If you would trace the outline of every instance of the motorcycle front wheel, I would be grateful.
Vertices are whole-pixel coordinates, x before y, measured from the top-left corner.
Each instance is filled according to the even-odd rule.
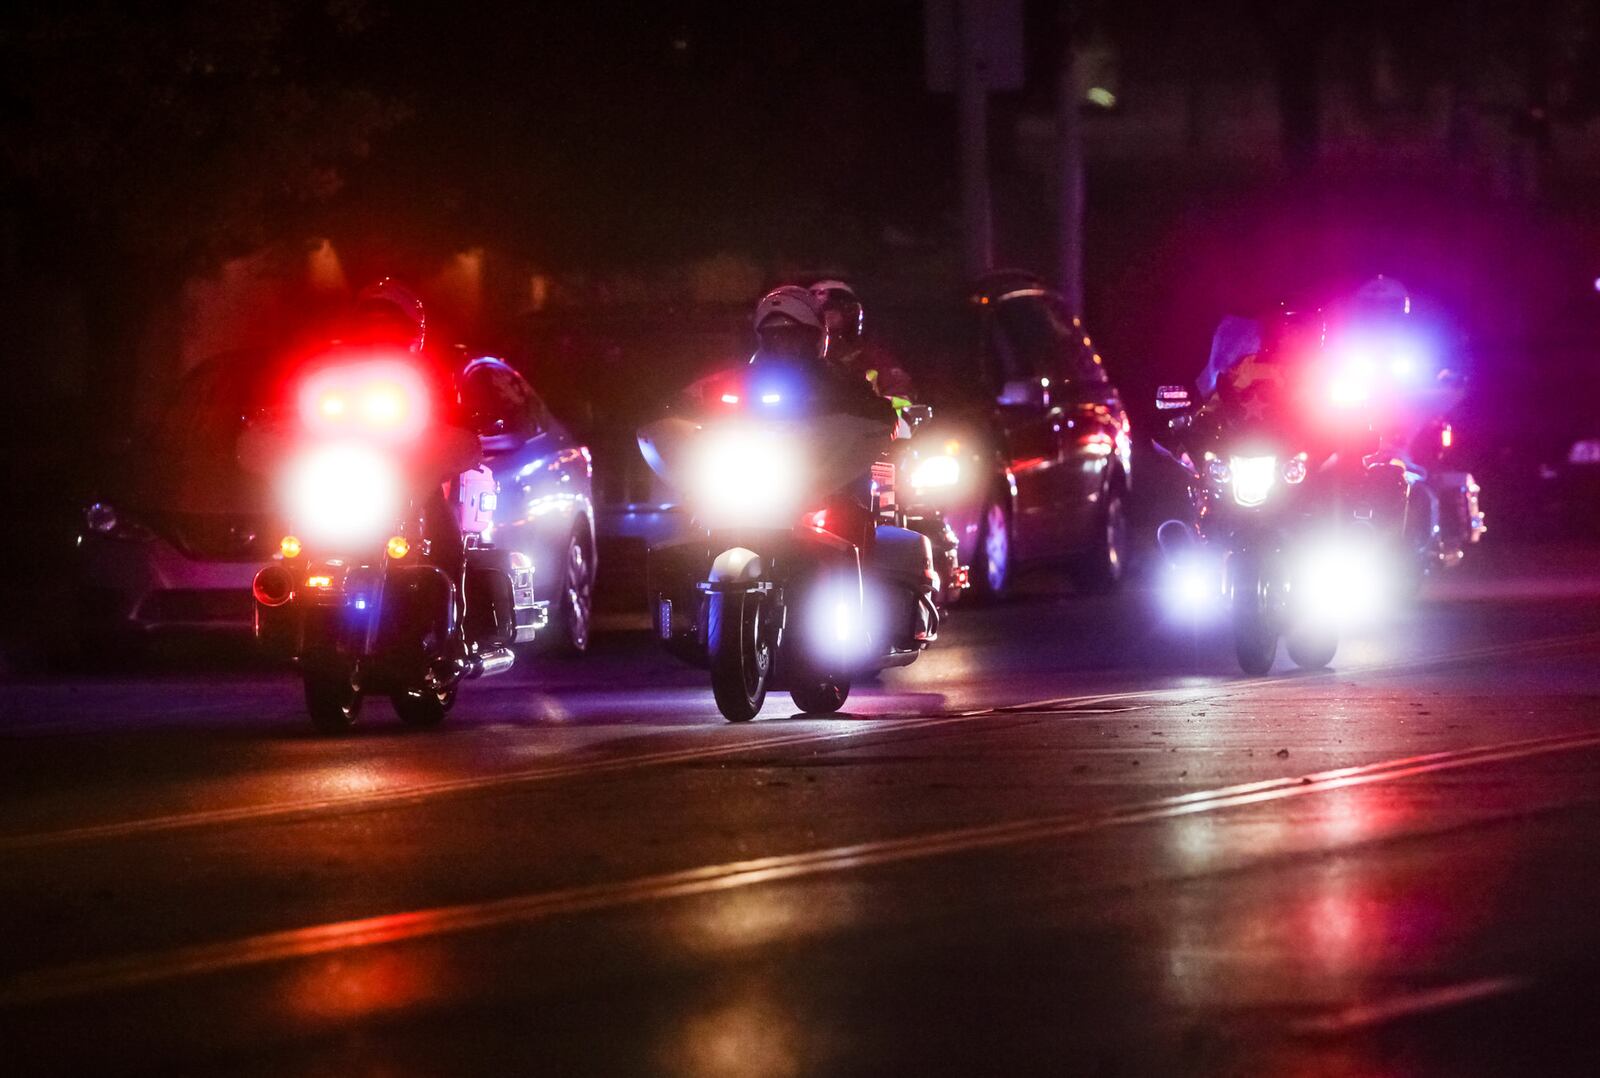
[[[1288,654],[1298,667],[1312,670],[1325,668],[1330,665],[1337,651],[1339,641],[1337,631],[1330,629],[1300,629],[1290,634],[1286,641]]]
[[[1232,618],[1237,661],[1244,672],[1253,676],[1261,676],[1269,673],[1275,661],[1278,644],[1278,631],[1272,624],[1260,572],[1252,571],[1234,583]]]
[[[831,714],[840,710],[848,698],[851,686],[849,680],[837,679],[818,679],[812,678],[791,686],[790,693],[795,706],[807,714]]]
[[[354,683],[351,671],[347,669],[307,670],[304,676],[305,701],[308,714],[314,727],[321,733],[334,734],[346,732],[354,726],[362,705],[362,694]]]
[[[439,725],[453,707],[456,699],[456,688],[453,686],[444,690],[436,690],[426,687],[394,693],[391,697],[392,704],[398,716],[405,725],[417,728],[431,728]]]
[[[763,706],[769,684],[772,664],[771,648],[765,637],[763,622],[764,595],[751,592],[712,592],[707,599],[707,649],[713,693],[720,712],[729,722],[744,722],[753,719]]]

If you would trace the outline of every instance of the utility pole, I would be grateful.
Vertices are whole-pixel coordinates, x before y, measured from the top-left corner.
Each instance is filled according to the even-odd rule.
[[[994,244],[988,158],[987,80],[983,47],[982,0],[955,0],[956,87],[963,238],[963,267],[970,280],[992,268]]]
[[[1083,316],[1083,225],[1085,190],[1081,122],[1081,102],[1074,59],[1074,0],[1058,0],[1058,68],[1056,89],[1058,182],[1058,287],[1074,317]]]
[[[988,93],[1022,89],[1024,80],[1024,0],[924,0],[924,40],[927,87],[934,93],[953,93],[956,99],[957,142],[962,220],[962,268],[971,279],[993,268],[994,254],[993,212],[989,167],[988,122]]]

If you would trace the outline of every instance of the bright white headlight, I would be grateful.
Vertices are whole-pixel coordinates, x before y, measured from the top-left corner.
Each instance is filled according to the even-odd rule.
[[[953,456],[939,455],[926,458],[916,463],[911,473],[911,486],[919,490],[939,489],[954,486],[960,479],[960,462]]]
[[[1371,620],[1383,614],[1394,590],[1392,570],[1375,543],[1354,541],[1349,536],[1327,539],[1308,548],[1295,564],[1292,591],[1298,615],[1310,623],[1346,627]]]
[[[796,512],[801,479],[798,453],[789,441],[773,432],[759,428],[723,430],[706,438],[700,452],[695,473],[695,495],[704,515],[720,523],[751,523],[794,506]]]
[[[1232,457],[1230,463],[1234,496],[1239,505],[1247,507],[1258,506],[1265,501],[1277,476],[1277,458],[1272,456],[1260,457]]]
[[[371,447],[359,444],[338,444],[319,447],[300,456],[292,465],[285,485],[289,510],[298,533],[317,543],[357,542],[382,537],[394,527],[400,514],[401,486],[399,474],[391,457]]]

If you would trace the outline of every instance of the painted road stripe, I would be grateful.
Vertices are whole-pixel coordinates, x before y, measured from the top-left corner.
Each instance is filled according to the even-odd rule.
[[[1094,813],[1052,815],[711,865],[633,879],[336,922],[153,953],[75,964],[25,973],[0,982],[0,1007],[22,1006],[374,946],[533,922],[559,916],[622,908],[776,882],[1069,837],[1080,834],[1311,795],[1431,773],[1600,747],[1600,733],[1581,733],[1500,743],[1201,791]]]
[[[1330,1013],[1297,1020],[1290,1027],[1294,1032],[1313,1035],[1340,1035],[1525,990],[1532,986],[1532,981],[1522,977],[1492,977],[1442,987],[1405,993],[1339,1009]]]
[[[881,716],[852,722],[849,727],[760,738],[729,744],[637,753],[618,757],[419,783],[313,799],[301,799],[177,813],[84,826],[0,836],[0,854],[86,842],[110,840],[237,823],[262,823],[343,812],[358,812],[416,805],[445,796],[479,793],[552,780],[715,759],[759,751],[856,739],[875,733],[891,734],[942,727],[984,718],[1091,707],[1095,705],[1136,701],[1181,700],[1203,695],[1209,702],[1291,682],[1284,678],[1268,676],[1194,686],[1138,690],[1058,698],[951,712]],[[1293,685],[1320,679],[1401,672],[1428,666],[1556,650],[1600,641],[1600,631],[1512,644],[1496,645],[1341,671],[1332,670],[1293,676]]]

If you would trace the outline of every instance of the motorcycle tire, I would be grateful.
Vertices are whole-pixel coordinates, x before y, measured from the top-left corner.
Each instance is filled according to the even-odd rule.
[[[391,702],[402,723],[415,728],[431,728],[440,725],[453,707],[456,699],[456,687],[441,691],[425,688],[397,692],[391,695]]]
[[[851,686],[849,680],[837,679],[809,679],[790,687],[790,695],[795,705],[801,712],[809,714],[832,714],[840,710],[848,698]]]
[[[1251,574],[1247,580],[1236,582],[1234,587],[1232,617],[1236,656],[1239,665],[1245,673],[1254,676],[1264,676],[1270,672],[1275,661],[1278,644],[1278,633],[1269,622],[1268,609],[1261,589],[1259,575]]]
[[[305,699],[307,712],[315,729],[323,734],[337,734],[347,732],[353,727],[359,715],[363,700],[362,694],[354,684],[348,671],[319,671],[306,671],[304,678]]]
[[[1285,642],[1289,656],[1299,668],[1311,670],[1324,669],[1330,665],[1337,651],[1339,640],[1337,632],[1330,629],[1299,630],[1289,635]]]
[[[772,658],[770,645],[763,638],[763,596],[757,593],[714,592],[707,599],[707,648],[713,693],[720,712],[729,722],[747,722],[754,718],[763,706],[771,678]]]

